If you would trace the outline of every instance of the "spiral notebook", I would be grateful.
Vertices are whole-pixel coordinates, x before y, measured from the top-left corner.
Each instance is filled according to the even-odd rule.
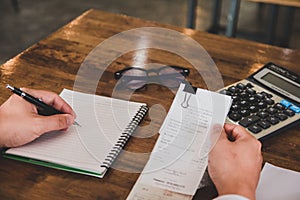
[[[121,100],[108,97],[94,95],[77,92],[64,89],[60,95],[66,101],[73,107],[77,115],[76,121],[81,126],[73,125],[66,131],[49,132],[32,142],[21,147],[11,148],[4,152],[4,156],[14,159],[49,167],[98,177],[102,178],[113,162],[121,151],[127,141],[147,112],[147,105],[143,103]]]

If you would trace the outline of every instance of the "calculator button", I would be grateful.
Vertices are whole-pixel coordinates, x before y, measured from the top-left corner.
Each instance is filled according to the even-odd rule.
[[[270,107],[271,108],[266,109],[267,112],[271,114],[275,114],[278,110],[274,108]]]
[[[264,98],[272,98],[273,96],[273,95],[263,91],[263,92],[260,93],[264,96],[266,97]]]
[[[240,110],[240,106],[237,104],[232,104],[231,109],[232,111],[236,111]]]
[[[291,111],[293,110],[287,109],[282,112],[284,113],[290,117],[294,116],[295,114],[295,112]]]
[[[263,109],[267,107],[267,104],[266,103],[261,101],[262,102],[260,102],[257,104],[260,109]]]
[[[262,131],[262,129],[258,126],[254,124],[254,125],[249,126],[248,128],[251,132],[256,133],[258,133]]]
[[[277,124],[277,122],[278,124],[280,120],[278,118],[271,116],[266,119],[266,120],[272,124],[273,125]]]
[[[297,105],[293,105],[288,108],[290,109],[296,113],[300,113],[300,107],[296,106]]]
[[[242,117],[240,114],[236,113],[230,113],[229,116],[230,119],[234,121],[237,121],[241,119]]]
[[[239,83],[235,86],[238,88],[242,90],[244,90],[246,87],[247,86],[242,83]]]
[[[252,105],[249,107],[249,111],[252,113],[256,113],[258,111],[258,107],[254,105]]]
[[[256,91],[250,88],[247,88],[246,90],[246,94],[247,93],[251,95],[253,95],[257,92]]]
[[[232,93],[238,93],[240,91],[237,87],[233,86],[232,86],[228,88],[228,91]]]
[[[255,87],[250,83],[248,83],[247,82],[246,87],[251,88]]]
[[[275,116],[281,120],[279,121],[283,121],[287,119],[288,117],[283,113],[276,113]]]
[[[274,108],[280,110],[284,110],[285,108],[282,104],[278,103],[277,102],[274,106]]]
[[[263,101],[269,105],[273,105],[275,102],[275,101],[269,98],[265,98],[267,99],[263,99],[265,100]]]
[[[289,101],[285,100],[281,100],[280,103],[282,105],[286,107],[287,108],[292,105]]]
[[[234,96],[236,95],[232,96],[231,97],[234,103],[235,102],[239,101],[239,100],[238,96]]]
[[[270,123],[264,120],[260,120],[257,124],[264,129],[266,129],[270,127],[271,126]]]
[[[258,102],[258,100],[253,96],[249,97],[247,100],[250,104],[254,104]]]
[[[243,100],[239,102],[239,105],[243,108],[247,108],[249,105],[249,103],[245,100]]]
[[[245,92],[242,92],[238,94],[238,97],[241,99],[245,99],[251,96],[249,94]]]
[[[250,115],[250,111],[246,109],[243,109],[239,111],[239,113],[241,116],[246,117]]]
[[[267,112],[263,111],[262,111],[257,114],[259,117],[264,119],[265,118],[269,116],[269,114]]]
[[[258,93],[254,95],[256,98],[261,100],[265,98],[265,96],[260,93]]]
[[[259,120],[261,119],[257,116],[250,116],[248,117],[247,117],[243,119],[239,122],[239,124],[245,127],[247,127],[252,124],[258,121]]]

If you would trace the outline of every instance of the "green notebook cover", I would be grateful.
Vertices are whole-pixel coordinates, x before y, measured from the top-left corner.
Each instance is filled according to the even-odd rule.
[[[20,156],[10,154],[6,154],[4,150],[2,153],[2,155],[3,157],[8,158],[15,160],[24,162],[38,165],[51,168],[67,171],[81,174],[93,176],[97,177],[101,177],[101,174],[99,173],[92,172],[75,168],[66,166],[54,163],[44,161]]]

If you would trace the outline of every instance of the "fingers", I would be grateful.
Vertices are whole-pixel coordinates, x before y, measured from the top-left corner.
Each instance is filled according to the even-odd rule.
[[[69,114],[58,114],[60,115],[44,116],[37,116],[36,119],[35,134],[39,136],[46,132],[58,130],[65,130],[74,123],[74,116]]]
[[[233,124],[225,124],[224,127],[226,133],[229,138],[229,139],[238,140],[242,138],[253,137],[253,136],[249,134],[251,133],[249,133],[241,126]]]
[[[215,139],[218,138],[218,142],[224,141],[225,140],[233,142],[234,141],[243,139],[247,139],[251,138],[256,140],[255,137],[250,134],[244,127],[234,124],[225,124],[224,127],[224,129],[221,129],[217,126],[212,129],[211,134],[211,139]],[[218,136],[219,136],[219,134],[221,131],[220,137],[215,137]],[[215,133],[218,132],[218,135]],[[214,141],[216,140],[211,140]]]
[[[30,89],[26,88],[22,88],[23,91],[28,93],[33,96],[40,99],[47,104],[52,106],[61,111],[65,113],[73,115],[76,119],[76,115],[75,113],[69,104],[67,103],[60,97],[55,93],[47,91]]]

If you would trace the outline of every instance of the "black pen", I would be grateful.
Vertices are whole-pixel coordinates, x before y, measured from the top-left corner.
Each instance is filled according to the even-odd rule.
[[[58,114],[66,114],[62,112],[47,104],[42,101],[42,100],[35,97],[25,92],[18,88],[10,86],[11,85],[7,84],[6,88],[10,89],[12,92],[22,97],[22,98],[30,103],[31,103],[37,107],[38,113],[39,115],[48,116]],[[80,123],[79,125],[76,121],[72,124],[80,126]]]

